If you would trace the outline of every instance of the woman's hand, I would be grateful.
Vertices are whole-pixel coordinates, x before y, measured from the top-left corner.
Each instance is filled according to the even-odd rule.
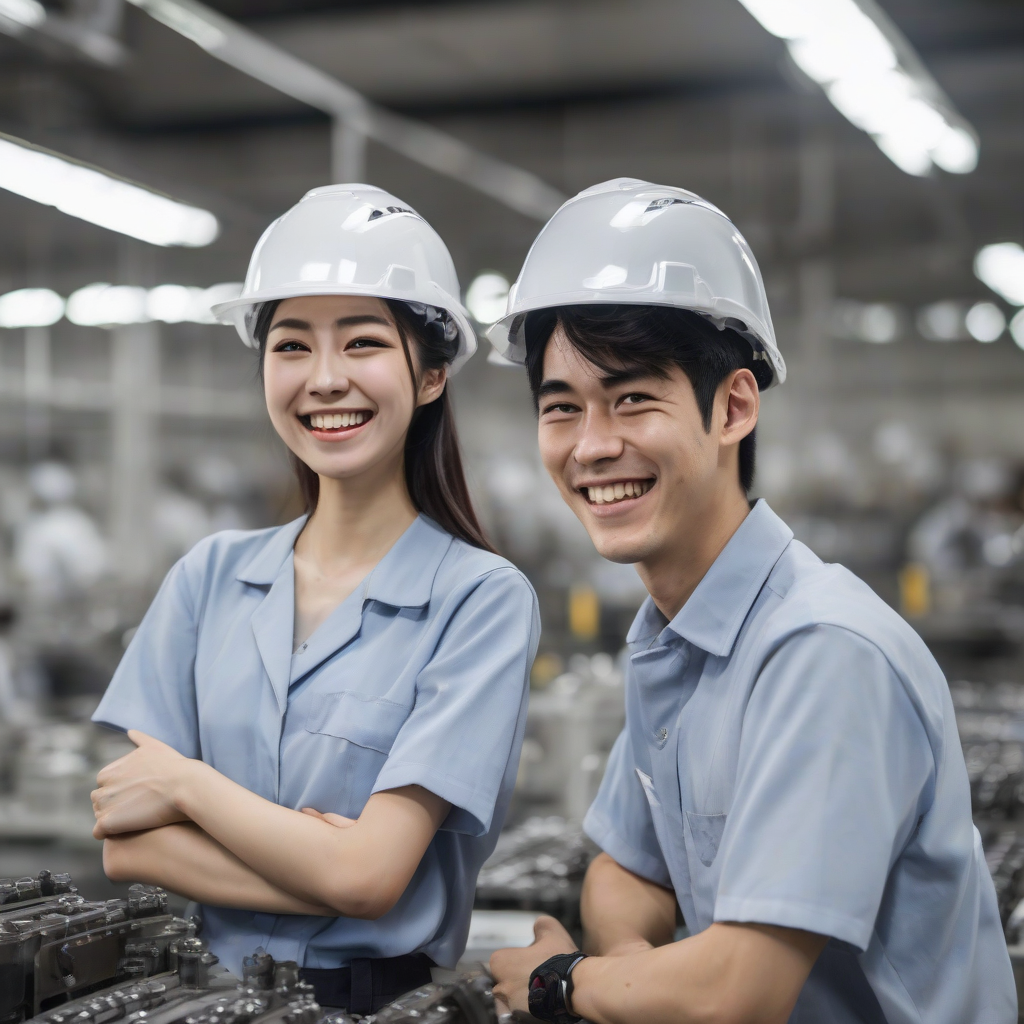
[[[186,758],[171,747],[143,733],[132,730],[126,735],[136,744],[137,749],[104,767],[97,776],[98,788],[91,795],[96,821],[92,835],[99,840],[115,834],[141,831],[189,820],[176,804],[175,798],[186,778],[201,762]]]
[[[357,819],[353,819],[332,812],[322,813],[310,807],[302,808],[302,813],[312,816],[340,828],[347,828],[357,824]]]

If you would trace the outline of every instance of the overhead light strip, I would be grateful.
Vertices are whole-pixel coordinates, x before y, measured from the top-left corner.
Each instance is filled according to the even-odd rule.
[[[973,171],[978,161],[978,137],[971,125],[958,114],[905,38],[873,0],[739,0],[767,31],[784,40],[795,64],[824,90],[831,103],[854,125],[869,134],[887,157],[908,174],[924,176],[936,166],[948,172],[961,174]]]
[[[211,212],[189,205],[98,168],[7,135],[0,134],[0,187],[88,222],[160,246],[200,247],[210,244],[219,234],[219,222]]]

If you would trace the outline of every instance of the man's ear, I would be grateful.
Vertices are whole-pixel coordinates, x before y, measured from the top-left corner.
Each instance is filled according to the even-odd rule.
[[[724,398],[724,415],[720,436],[720,443],[725,446],[736,444],[755,429],[759,415],[760,393],[755,377],[749,369],[743,368],[734,371],[724,380],[720,388],[719,395]]]
[[[439,398],[444,390],[447,380],[447,367],[428,370],[423,375],[420,385],[419,395],[417,401],[417,407],[429,404]]]

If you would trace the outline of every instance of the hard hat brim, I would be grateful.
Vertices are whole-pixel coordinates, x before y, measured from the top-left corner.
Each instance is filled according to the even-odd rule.
[[[349,285],[343,288],[325,287],[323,283],[311,283],[307,288],[300,285],[258,293],[214,304],[211,308],[212,315],[221,323],[234,326],[243,343],[252,348],[257,347],[256,339],[252,336],[246,314],[253,308],[265,302],[319,295],[344,295],[396,300],[406,302],[423,302],[421,296],[411,298],[394,290]],[[459,338],[457,354],[447,369],[448,375],[453,376],[477,351],[477,337],[466,312],[460,303],[436,288],[437,293],[433,304],[449,313],[456,322]]]
[[[596,298],[592,293],[581,293],[577,295],[560,296],[557,304],[538,304],[529,308],[521,308],[497,321],[484,333],[496,351],[505,358],[516,363],[525,364],[527,355],[525,333],[525,320],[528,313],[570,305],[627,305],[662,306],[670,308],[686,308],[712,321],[720,329],[730,327],[751,343],[757,357],[767,362],[772,371],[772,378],[766,389],[785,382],[787,374],[786,365],[774,342],[774,336],[746,310],[728,301],[717,300],[713,309],[697,305],[682,307],[676,302],[659,302],[645,295],[642,300],[631,299],[627,296],[610,297],[606,294]],[[745,329],[738,327],[735,321],[741,321]]]

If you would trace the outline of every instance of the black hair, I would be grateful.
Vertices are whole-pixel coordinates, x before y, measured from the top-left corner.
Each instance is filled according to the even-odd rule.
[[[406,437],[404,454],[406,484],[414,506],[451,534],[478,548],[493,551],[476,515],[466,481],[449,390],[447,385],[437,399],[415,409]],[[458,339],[454,324],[444,312],[428,307],[413,308],[402,301],[384,299],[400,337],[415,393],[418,389],[422,372],[449,366],[457,353]],[[307,513],[315,512],[319,496],[319,477],[309,466],[290,453]],[[260,376],[262,380],[267,338],[279,301],[267,301],[255,311],[253,331],[260,352]]]
[[[764,361],[754,358],[754,346],[730,327],[721,330],[707,319],[690,310],[673,307],[618,304],[594,304],[551,308],[528,313],[525,324],[528,377],[536,408],[542,383],[544,350],[555,329],[560,326],[567,340],[590,362],[609,375],[635,370],[662,378],[673,364],[679,366],[691,383],[705,431],[710,431],[715,394],[724,379],[736,369],[750,369],[761,390],[771,383],[771,370]],[[738,443],[739,481],[745,493],[750,493],[755,473],[756,428]]]

